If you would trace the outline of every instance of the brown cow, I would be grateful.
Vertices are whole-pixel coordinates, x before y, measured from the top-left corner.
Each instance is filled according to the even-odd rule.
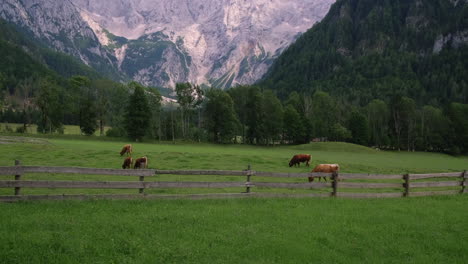
[[[131,169],[132,165],[133,165],[133,161],[132,157],[126,157],[124,160],[122,167],[124,169]]]
[[[143,157],[139,158],[135,160],[134,169],[140,169],[144,168],[144,169],[148,168],[148,161],[147,157]]]
[[[127,144],[125,145],[124,145],[120,153],[121,156],[125,154],[126,153],[127,155],[131,155],[132,153],[132,146],[131,144]]]
[[[289,167],[292,167],[294,165],[298,165],[300,168],[300,163],[302,162],[306,162],[306,166],[309,166],[309,162],[311,161],[311,155],[309,154],[298,154],[293,156],[289,163]]]
[[[320,164],[316,166],[312,171],[313,172],[329,173],[338,172],[340,168],[338,164]],[[314,177],[312,176],[313,177],[308,177],[310,183],[314,181]],[[327,177],[323,177],[325,181],[327,181],[326,178]],[[322,177],[318,177],[320,181]]]

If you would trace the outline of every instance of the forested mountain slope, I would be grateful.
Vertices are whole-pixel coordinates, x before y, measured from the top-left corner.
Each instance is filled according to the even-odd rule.
[[[43,46],[25,34],[18,30],[18,28],[0,19],[0,55],[2,59],[0,62],[0,87],[3,92],[8,91],[9,94],[13,94],[18,83],[27,79],[32,80],[36,80],[40,78],[50,78],[58,81],[61,77],[68,78],[74,75],[83,75],[93,79],[101,77],[96,71],[70,56],[60,52],[57,52]]]
[[[468,102],[468,16],[468,5],[466,0],[340,0],[333,5],[325,18],[304,34],[278,58],[261,83],[265,87],[277,90],[281,97],[286,97],[292,91],[311,93],[317,90],[329,92],[332,96],[339,97],[354,104],[364,105],[376,98],[388,101],[394,95],[410,96],[419,104],[443,104],[454,101],[464,103]]]
[[[118,72],[115,66],[116,60],[105,48],[100,45],[99,41],[92,30],[82,18],[74,5],[69,1],[23,0],[4,0],[0,2],[0,18],[14,25],[37,43],[38,43],[52,50],[68,54],[107,77],[117,80],[121,80],[123,78],[122,74]]]

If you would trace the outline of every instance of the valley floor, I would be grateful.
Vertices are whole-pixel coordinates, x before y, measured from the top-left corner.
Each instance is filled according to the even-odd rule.
[[[304,199],[269,199],[249,198],[245,199],[161,200],[147,201],[100,200],[0,203],[0,263],[267,263],[463,263],[468,257],[468,233],[465,222],[468,217],[468,195],[461,194],[452,196],[375,199],[310,198]],[[460,171],[466,169],[468,157],[456,157],[433,153],[384,152],[345,143],[316,143],[298,146],[264,147],[233,145],[190,144],[186,143],[166,144],[133,143],[135,157],[146,155],[149,159],[149,167],[160,169],[199,169],[244,170],[249,163],[256,171],[309,172],[309,167],[290,168],[287,163],[294,153],[312,153],[312,166],[321,163],[339,163],[344,172],[369,173],[414,173]],[[16,158],[25,165],[94,167],[99,168],[120,168],[123,159],[118,153],[126,142],[102,141],[94,139],[36,138],[9,137],[1,136],[0,166],[12,166]],[[25,179],[99,180],[91,176],[39,175],[34,177],[26,175]],[[190,180],[180,176],[155,180]],[[11,195],[12,189],[1,189],[0,195]],[[11,176],[0,176],[0,180],[12,180]],[[36,194],[36,190],[24,190],[26,194]]]
[[[129,201],[96,201],[22,202],[10,204],[0,203],[0,237],[0,263],[227,263],[464,263],[468,256],[468,232],[465,225],[468,214],[468,195],[442,197],[352,200],[326,198],[284,199],[199,200]]]

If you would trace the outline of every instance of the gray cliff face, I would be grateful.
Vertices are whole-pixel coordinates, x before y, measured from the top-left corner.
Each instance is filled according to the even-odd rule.
[[[98,69],[110,69],[116,61],[113,55],[103,48],[93,31],[81,17],[75,6],[70,2],[66,0],[62,1],[42,0],[2,0],[0,7],[0,17],[6,20],[14,23],[30,33],[35,37],[56,50],[67,53],[78,58],[86,64]]]
[[[124,69],[128,75],[136,79],[145,80],[144,84],[174,87],[175,83],[181,81],[188,81],[200,84],[205,83],[224,88],[237,84],[251,84],[263,76],[273,60],[299,35],[325,16],[334,0],[249,0],[169,0],[165,1],[145,0],[70,0],[79,7],[83,18],[88,22],[98,36],[102,44],[112,48],[121,65],[127,65]],[[128,54],[135,54],[135,43],[154,33],[158,33],[167,36],[160,45],[154,42],[145,46],[140,44],[137,49],[142,52],[146,49],[150,50],[150,58],[154,59],[153,65],[139,64],[134,55],[132,59],[134,68],[128,69]],[[116,35],[126,39],[128,46],[112,45]],[[159,55],[151,51],[161,48],[161,44],[170,50],[161,52],[163,62],[159,61]],[[142,53],[141,60],[147,59]],[[121,53],[124,48],[126,56]]]
[[[450,33],[446,35],[439,35],[436,40],[434,44],[433,51],[433,53],[439,53],[444,47],[448,45],[452,47],[453,48],[459,48],[459,47],[468,43],[468,31],[466,30],[464,31],[458,31],[454,33]]]
[[[30,30],[35,36],[54,48],[72,55],[101,72],[114,71],[150,86],[174,87],[175,83],[188,81],[199,84],[206,84],[224,88],[237,84],[250,84],[261,78],[268,69],[274,59],[303,32],[325,16],[334,0],[169,0],[163,1],[147,0],[0,0],[0,17]]]

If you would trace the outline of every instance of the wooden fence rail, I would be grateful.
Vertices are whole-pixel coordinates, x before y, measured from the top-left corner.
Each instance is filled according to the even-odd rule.
[[[0,167],[0,175],[15,175],[14,180],[0,180],[0,188],[14,188],[14,196],[0,195],[0,201],[34,200],[41,199],[61,199],[110,198],[121,199],[148,198],[152,199],[159,198],[163,199],[174,198],[190,198],[194,199],[218,197],[326,197],[373,198],[442,195],[461,193],[467,193],[468,177],[466,171],[445,173],[389,175],[376,174],[336,173],[283,173],[254,171],[249,164],[246,170],[238,171],[216,170],[153,170],[149,169],[133,170],[68,167],[22,166],[20,161],[15,161],[15,166]],[[75,188],[84,189],[139,189],[138,194],[68,195],[21,195],[21,188],[45,188],[54,189],[58,188],[71,189]],[[77,181],[23,180],[23,175],[36,173],[49,174],[63,174],[129,176],[138,177],[138,181]],[[207,194],[164,195],[144,194],[145,189],[167,188],[245,188],[245,192],[237,193]],[[246,181],[212,182],[172,181],[144,181],[146,177],[154,177],[159,175],[226,176],[241,176],[246,177]],[[252,193],[250,188],[273,189],[310,190],[321,191],[318,193]],[[266,182],[263,178],[303,178],[304,182]],[[307,182],[306,177],[328,177],[331,181],[323,182]],[[366,189],[370,192],[360,193],[353,193],[354,189]],[[392,180],[392,182],[368,182],[373,180],[377,181],[386,180]],[[450,190],[441,190],[445,187]],[[438,177],[437,181],[431,180]],[[430,187],[430,190],[423,190]],[[253,181],[254,178],[259,180]]]

